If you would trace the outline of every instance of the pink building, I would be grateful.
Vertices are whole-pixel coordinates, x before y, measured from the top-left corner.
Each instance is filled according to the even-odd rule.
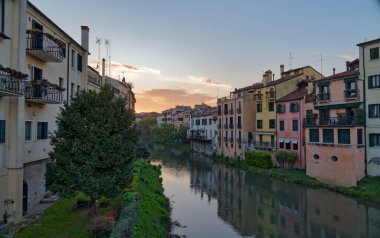
[[[363,107],[362,84],[358,78],[359,74],[357,61],[347,63],[347,71],[337,74],[315,81],[315,95],[307,95],[305,107],[306,111],[303,124],[305,129],[306,155],[306,171],[308,175],[326,183],[345,186],[356,186],[357,182],[365,176],[364,117]]]
[[[283,150],[292,152],[297,153],[298,159],[295,164],[295,167],[300,168],[305,168],[305,153],[303,139],[303,128],[302,123],[304,115],[304,98],[307,93],[308,92],[306,88],[307,84],[304,80],[298,84],[298,89],[283,97],[276,101],[277,105],[277,150]]]

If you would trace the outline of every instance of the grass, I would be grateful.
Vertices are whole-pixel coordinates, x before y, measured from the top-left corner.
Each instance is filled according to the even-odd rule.
[[[282,169],[280,168],[264,169],[251,166],[246,163],[245,160],[237,159],[232,159],[213,155],[215,156],[208,156],[216,162],[225,164],[232,167],[237,167],[257,173],[277,178],[285,181],[286,182],[301,184],[313,187],[317,187],[324,188],[353,197],[371,201],[380,202],[380,177],[375,177],[371,178],[365,177],[358,183],[356,187],[345,187],[326,184],[321,182],[314,178],[307,176],[305,170],[293,169]]]
[[[138,160],[134,165],[132,181],[129,187],[125,192],[123,197],[124,207],[121,213],[121,216],[115,229],[111,235],[112,238],[121,237],[147,237],[151,238],[158,237],[166,237],[169,231],[171,222],[170,220],[169,203],[163,192],[160,176],[160,167],[151,165],[148,161]]]

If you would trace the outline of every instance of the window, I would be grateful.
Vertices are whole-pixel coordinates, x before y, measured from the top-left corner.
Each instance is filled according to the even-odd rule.
[[[350,129],[338,129],[338,144],[350,144]]]
[[[37,138],[38,140],[47,139],[48,137],[48,122],[38,122],[37,125]]]
[[[4,33],[4,25],[5,25],[4,19],[5,15],[4,17],[5,11],[5,2],[4,0],[0,0],[0,33]]]
[[[257,120],[257,127],[258,129],[262,129],[263,127],[263,121],[261,120]]]
[[[375,47],[377,48],[371,48],[370,51],[370,60],[379,59],[379,47]]]
[[[32,138],[32,121],[25,121],[25,141],[30,141]]]
[[[0,120],[0,143],[5,143],[5,131],[6,127],[5,129],[6,121],[4,120]]]
[[[274,102],[269,102],[268,105],[268,110],[270,111],[274,111],[274,106],[275,106]]]
[[[270,119],[269,122],[269,127],[270,129],[274,129],[275,127],[275,119]]]
[[[284,142],[285,141],[281,140],[279,142],[279,147],[282,149],[284,149]]]
[[[286,108],[284,104],[278,104],[277,112],[280,113],[285,113],[286,110],[284,109]]]
[[[257,105],[257,112],[262,112],[262,104],[260,103],[258,104]]]
[[[60,77],[59,80],[59,85],[62,89],[63,87],[64,82],[63,78]]]
[[[333,144],[334,142],[334,130],[332,129],[323,129],[323,143],[328,143]]]
[[[74,92],[75,84],[73,83],[71,83],[71,88],[70,97],[73,98],[74,96]]]
[[[363,143],[363,129],[357,129],[357,143],[358,145],[362,145]]]
[[[376,147],[380,146],[380,134],[369,134],[369,146],[372,147]]]
[[[81,72],[82,72],[82,56],[79,54],[77,54],[77,70]]]
[[[356,78],[350,78],[345,80],[345,97],[348,98],[356,97],[357,95],[357,89]]]
[[[298,112],[299,110],[298,103],[294,102],[295,103],[291,103],[290,106],[290,112]]]
[[[291,142],[292,141],[288,140],[286,142],[286,149],[289,150],[291,149]]]
[[[319,129],[309,129],[309,136],[310,142],[317,142],[318,144],[319,140]]]
[[[212,123],[212,118],[209,118],[209,125],[213,124]]]
[[[293,143],[293,150],[298,151],[298,141],[294,140],[296,141],[293,141],[292,145]]]
[[[220,117],[221,113],[221,105],[218,105],[218,114]]]
[[[292,128],[294,132],[298,131],[298,120],[292,120]]]
[[[379,118],[380,116],[380,104],[371,104],[368,106],[369,114],[369,118]]]
[[[279,122],[279,129],[280,131],[284,131],[285,127],[284,121],[282,120],[280,121]]]
[[[224,113],[225,115],[228,114],[228,104],[224,104]]]
[[[75,51],[73,50],[71,50],[71,67],[74,68],[75,66]]]
[[[380,75],[372,75],[374,76],[369,76],[368,79],[368,85],[369,89],[376,88],[380,88]]]
[[[318,100],[321,101],[325,101],[330,99],[329,96],[330,96],[329,91],[329,84],[327,83],[323,83],[325,84],[320,84],[319,87],[319,91]]]
[[[79,93],[80,91],[80,85],[77,85],[77,91],[75,92]]]

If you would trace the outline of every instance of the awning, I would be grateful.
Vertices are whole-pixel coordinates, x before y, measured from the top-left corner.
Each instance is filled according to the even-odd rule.
[[[290,143],[290,140],[288,139],[284,141],[287,143]]]
[[[356,77],[351,77],[349,78],[345,78],[344,81],[348,83],[353,82],[354,82],[359,79]]]
[[[292,140],[293,145],[294,144],[298,144],[298,140]]]
[[[279,139],[279,143],[283,143],[285,141],[283,139]]]
[[[316,106],[314,107],[317,109],[332,109],[349,108],[357,108],[363,103],[361,102],[357,102],[355,103],[339,104],[330,105]]]

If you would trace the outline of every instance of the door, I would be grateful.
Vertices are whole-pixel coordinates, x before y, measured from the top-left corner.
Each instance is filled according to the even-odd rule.
[[[23,214],[26,214],[28,209],[28,186],[26,182],[24,180],[23,183],[23,202],[22,204]]]
[[[31,34],[32,44],[32,48],[38,49],[42,49],[43,47],[43,26],[34,20],[32,20],[32,29],[33,29],[37,30]]]
[[[328,125],[328,123],[330,119],[330,110],[328,109],[321,109],[319,110],[320,114],[319,112],[320,118],[320,125]]]

